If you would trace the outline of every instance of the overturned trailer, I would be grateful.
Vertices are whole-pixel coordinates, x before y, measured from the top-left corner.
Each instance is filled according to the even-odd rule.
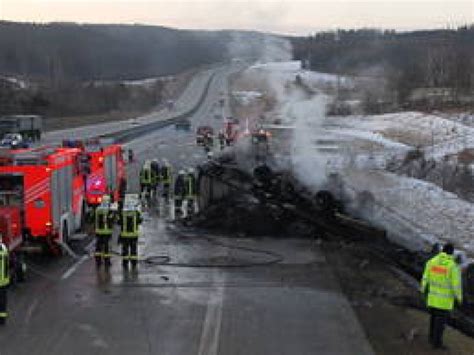
[[[435,250],[427,250],[422,248],[415,250],[408,249],[395,243],[387,238],[386,231],[370,224],[361,219],[353,217],[345,212],[342,202],[338,199],[328,190],[322,190],[315,193],[310,191],[300,184],[291,174],[272,171],[267,165],[257,166],[252,173],[242,171],[231,161],[209,161],[199,169],[200,205],[200,211],[220,202],[233,194],[248,194],[255,198],[262,204],[270,205],[278,210],[278,218],[283,219],[289,223],[296,220],[301,220],[315,227],[316,235],[322,237],[340,236],[353,240],[361,239],[371,242],[375,253],[385,258],[416,279],[420,279],[425,263],[433,254]],[[474,261],[460,258],[460,263],[463,273],[463,277],[465,306],[457,319],[464,319],[463,312],[474,316]],[[468,327],[474,329],[474,325]]]

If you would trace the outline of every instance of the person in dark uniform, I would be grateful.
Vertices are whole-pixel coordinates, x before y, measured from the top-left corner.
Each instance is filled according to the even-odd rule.
[[[182,209],[183,203],[185,196],[186,191],[185,180],[185,172],[184,170],[180,170],[176,179],[174,187],[174,198],[175,214],[176,218],[181,217],[182,213]]]
[[[114,213],[110,209],[110,205],[105,201],[100,205],[96,208],[95,215],[95,224],[96,244],[96,248],[95,255],[96,265],[99,266],[104,262],[105,266],[107,267],[111,265],[110,242],[113,232],[113,226],[115,218]]]
[[[139,210],[135,208],[130,208],[129,206],[125,205],[121,212],[119,219],[120,229],[120,242],[122,245],[122,264],[123,268],[128,269],[129,263],[131,263],[132,268],[136,268],[138,261],[138,248],[139,226],[142,221],[141,214]]]

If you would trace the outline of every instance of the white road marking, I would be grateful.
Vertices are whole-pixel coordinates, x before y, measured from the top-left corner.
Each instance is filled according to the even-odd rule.
[[[35,311],[38,305],[38,298],[35,298],[28,308],[27,313],[26,311],[25,322],[23,322],[27,325],[29,325],[33,312]]]
[[[89,258],[89,255],[85,255],[81,258],[69,268],[69,269],[65,271],[61,278],[61,280],[65,280],[69,278],[77,269],[81,264]]]
[[[218,286],[215,292],[211,294],[207,306],[207,310],[203,324],[198,355],[217,355],[218,351],[222,318],[224,294],[224,286]],[[215,280],[214,283],[221,285],[223,285],[224,278],[220,276],[219,280]]]

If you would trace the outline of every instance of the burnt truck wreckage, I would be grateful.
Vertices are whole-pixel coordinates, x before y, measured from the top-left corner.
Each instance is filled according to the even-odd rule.
[[[436,250],[436,244],[431,251],[421,250],[409,250],[393,242],[387,237],[386,232],[346,213],[342,201],[338,200],[329,190],[323,190],[313,193],[303,186],[289,172],[276,172],[266,165],[259,165],[251,171],[243,171],[231,159],[223,158],[210,161],[198,168],[201,212],[189,222],[198,226],[230,232],[240,235],[291,235],[326,240],[337,239],[355,243],[362,241],[370,245],[370,253],[386,262],[398,271],[410,286],[417,287],[423,271],[424,264]],[[474,262],[463,260],[463,279],[464,305],[456,310],[450,322],[454,326],[470,336],[474,336]],[[424,310],[424,303],[420,300],[401,300],[405,305]]]

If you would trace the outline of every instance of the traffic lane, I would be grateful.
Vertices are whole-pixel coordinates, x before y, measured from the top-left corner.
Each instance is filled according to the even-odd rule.
[[[339,302],[339,289],[329,280],[324,258],[313,250],[309,240],[280,240],[262,238],[258,239],[232,239],[225,242],[245,247],[266,248],[283,256],[285,260],[281,265],[236,269],[211,269],[140,265],[138,273],[122,273],[119,257],[114,258],[111,272],[97,271],[92,260],[84,265],[68,280],[51,286],[42,302],[34,311],[29,321],[1,346],[6,352],[44,354],[207,354],[263,354],[366,353],[350,336],[359,339],[359,335],[343,315],[352,310],[333,304]],[[166,255],[173,261],[193,263],[204,258],[213,259],[230,253],[229,248],[210,245],[199,239],[200,231],[186,232],[169,230],[161,219],[151,218],[145,222],[141,256]],[[233,259],[248,259],[248,255],[234,253]]]
[[[197,74],[188,85],[182,95],[177,99],[175,109],[171,111],[163,110],[156,112],[130,120],[78,127],[71,129],[58,130],[45,133],[42,141],[46,144],[53,144],[61,141],[64,139],[82,139],[130,128],[136,125],[149,123],[158,120],[168,119],[188,111],[196,105],[209,79],[214,72],[218,72],[222,69],[215,69]]]
[[[175,171],[184,168],[196,166],[206,161],[207,157],[202,147],[198,147],[195,142],[195,133],[197,128],[201,125],[212,125],[216,131],[223,128],[223,119],[214,119],[214,115],[216,105],[222,92],[227,92],[227,84],[228,76],[236,70],[230,69],[216,75],[209,89],[209,93],[196,113],[189,118],[191,125],[189,131],[185,131],[179,130],[173,125],[168,126],[147,135],[134,140],[126,144],[126,149],[132,149],[135,153],[137,160],[129,170],[136,174],[143,161],[147,159],[167,159],[172,165]],[[132,191],[138,191],[138,184],[131,183]],[[224,114],[228,115],[228,109],[227,105]],[[217,143],[215,147],[217,150]]]

